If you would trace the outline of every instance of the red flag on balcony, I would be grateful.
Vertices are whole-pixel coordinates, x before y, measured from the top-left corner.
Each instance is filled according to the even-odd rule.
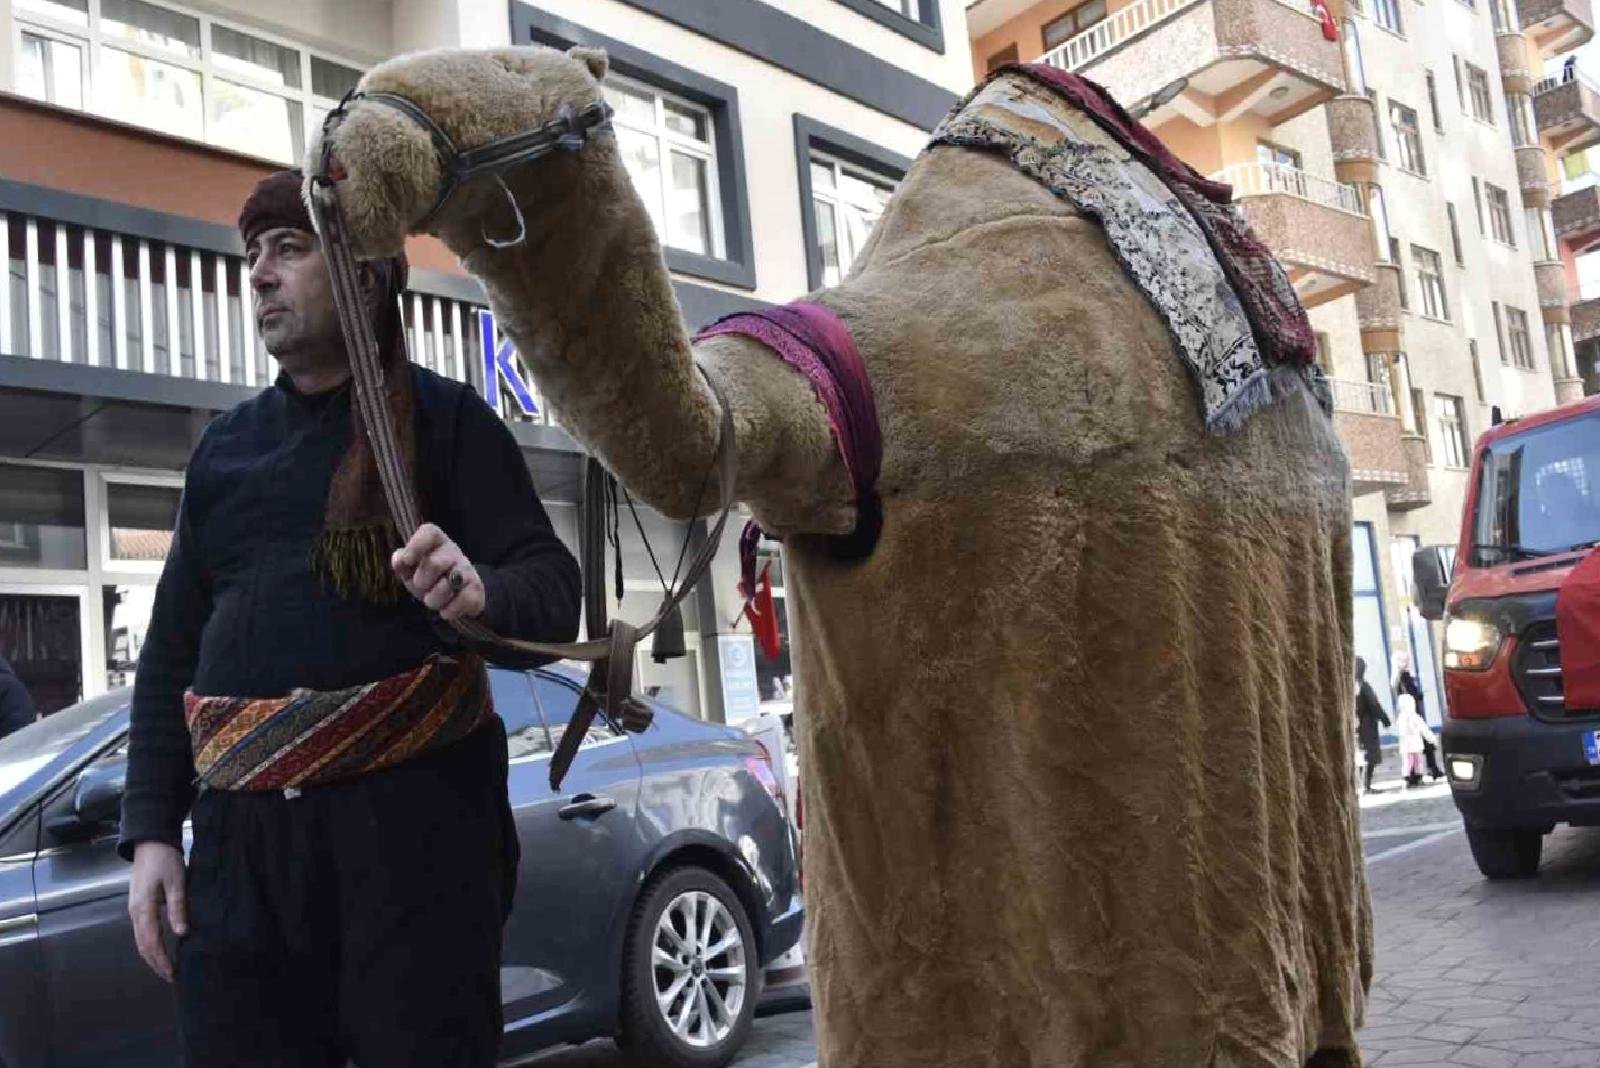
[[[772,591],[770,576],[771,565],[769,561],[763,568],[753,590],[744,589],[744,583],[739,584],[741,591],[747,597],[744,613],[751,623],[754,636],[768,660],[776,660],[781,653],[781,636]]]
[[[1311,0],[1312,13],[1320,20],[1324,38],[1330,42],[1338,40],[1338,29],[1330,10],[1325,0]]]

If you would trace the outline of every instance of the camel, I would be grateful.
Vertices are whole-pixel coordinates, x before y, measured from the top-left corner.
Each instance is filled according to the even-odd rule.
[[[428,224],[477,280],[559,420],[637,496],[677,519],[708,511],[721,408],[702,371],[729,400],[736,429],[738,498],[786,547],[806,825],[807,952],[823,1068],[1135,1068],[1336,1068],[1361,1064],[1356,1038],[1371,973],[1370,915],[1351,776],[1350,472],[1327,412],[1303,377],[1279,375],[1255,413],[1220,432],[1204,418],[1169,322],[1128,272],[1100,223],[997,153],[941,142],[919,155],[843,283],[810,296],[847,325],[869,376],[882,437],[881,526],[869,553],[846,560],[836,543],[857,528],[859,497],[813,383],[748,335],[690,338],[675,303],[658,239],[609,134],[460,190]],[[402,55],[368,72],[361,89],[403,94],[464,148],[537,126],[600,100],[608,59],[597,49],[514,48]],[[395,108],[357,98],[329,138],[354,248],[368,258],[397,251],[439,193],[441,169],[426,131]],[[991,83],[1066,129],[1084,119],[1013,71]],[[1206,298],[1237,308],[1220,285]]]

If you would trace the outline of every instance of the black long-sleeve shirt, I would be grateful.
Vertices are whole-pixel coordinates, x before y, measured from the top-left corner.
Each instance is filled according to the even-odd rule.
[[[275,386],[211,423],[189,462],[175,535],[157,590],[134,687],[120,849],[126,858],[141,840],[181,843],[181,826],[193,798],[195,773],[182,700],[186,689],[209,695],[278,696],[298,687],[329,690],[371,682],[418,666],[429,655],[457,644],[414,598],[385,609],[323,591],[309,564],[311,549],[322,530],[331,479],[351,437],[350,388],[304,396],[282,375]],[[578,566],[550,525],[514,438],[472,389],[414,366],[417,475],[424,514],[454,539],[481,574],[487,601],[481,620],[500,634],[532,640],[571,641],[577,634],[580,594]]]

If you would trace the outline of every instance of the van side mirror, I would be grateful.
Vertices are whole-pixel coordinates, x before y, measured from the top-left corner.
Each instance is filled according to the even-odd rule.
[[[1412,557],[1413,576],[1419,612],[1425,620],[1436,621],[1442,619],[1445,611],[1450,581],[1450,569],[1446,560],[1446,547],[1434,546],[1417,550]]]
[[[121,803],[125,789],[126,759],[115,759],[91,765],[81,773],[74,788],[72,812],[50,820],[46,829],[58,841],[82,841],[116,825],[120,818]]]

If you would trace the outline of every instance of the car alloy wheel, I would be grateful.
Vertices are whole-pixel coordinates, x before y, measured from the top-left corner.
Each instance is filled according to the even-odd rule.
[[[669,1029],[684,1042],[699,1049],[715,1045],[727,1039],[740,1015],[748,993],[746,978],[746,946],[737,921],[720,900],[706,892],[695,890],[681,893],[664,910],[656,926],[652,949],[656,1002]]]

